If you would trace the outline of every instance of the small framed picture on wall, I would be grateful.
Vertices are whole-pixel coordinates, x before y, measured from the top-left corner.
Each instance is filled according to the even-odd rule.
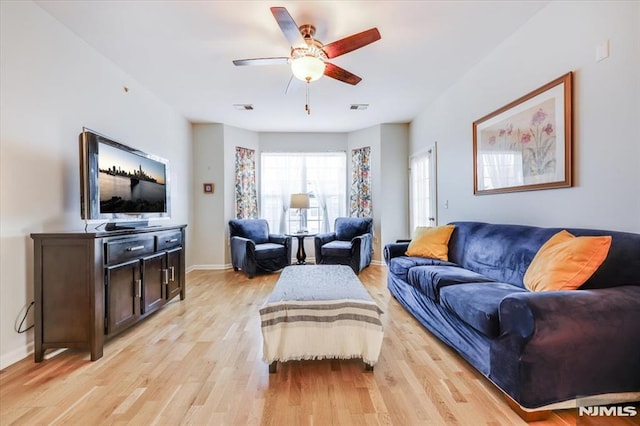
[[[213,194],[214,192],[214,184],[212,183],[203,183],[203,192],[206,194]]]

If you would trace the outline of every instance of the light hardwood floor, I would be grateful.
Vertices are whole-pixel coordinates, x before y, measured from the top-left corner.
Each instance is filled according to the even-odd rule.
[[[391,297],[386,287],[386,269],[381,266],[369,266],[359,276],[383,311],[385,335],[380,358],[373,372],[366,372],[360,360],[333,360],[288,362],[279,365],[277,374],[268,375],[268,367],[262,360],[261,339],[258,309],[263,304],[278,278],[278,274],[259,275],[250,281],[241,271],[195,271],[187,274],[187,300],[176,299],[145,321],[106,343],[102,359],[90,363],[87,351],[63,351],[36,365],[31,356],[0,372],[0,424],[115,425],[128,424],[258,425],[514,425],[525,424],[505,403],[500,392],[454,352],[431,335]],[[576,410],[555,411],[544,425],[576,425]]]

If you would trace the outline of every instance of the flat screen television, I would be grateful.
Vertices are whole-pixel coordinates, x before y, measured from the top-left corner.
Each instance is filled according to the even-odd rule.
[[[80,136],[81,211],[83,220],[108,220],[106,230],[147,226],[149,218],[170,217],[169,163],[167,160],[141,151],[110,139],[93,131],[84,129]]]

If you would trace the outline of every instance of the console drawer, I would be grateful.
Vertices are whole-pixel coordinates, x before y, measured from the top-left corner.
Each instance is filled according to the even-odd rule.
[[[182,231],[174,231],[172,232],[167,232],[156,235],[156,250],[161,251],[182,246]]]
[[[139,258],[145,255],[154,253],[154,237],[152,236],[142,238],[139,237],[109,241],[105,244],[105,262],[110,265],[124,262],[133,259]]]

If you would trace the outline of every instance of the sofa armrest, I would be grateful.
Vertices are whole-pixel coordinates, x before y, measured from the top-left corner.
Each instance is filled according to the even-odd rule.
[[[530,339],[544,333],[557,332],[561,330],[578,331],[579,337],[584,338],[608,335],[610,339],[633,330],[640,337],[640,286],[621,286],[607,289],[515,293],[504,298],[500,303],[499,314],[502,332],[519,336],[524,340]]]
[[[407,249],[409,245],[409,242],[400,242],[398,243],[390,243],[385,246],[383,252],[384,258],[387,265],[388,265],[390,260],[395,257],[404,256]]]
[[[631,373],[640,371],[640,307],[640,286],[621,286],[606,289],[545,292],[526,292],[509,295],[502,300],[499,307],[500,336],[491,344],[491,379],[506,391],[512,398],[525,407],[535,407],[558,401],[573,399],[580,396],[619,392],[640,391],[640,375]]]

